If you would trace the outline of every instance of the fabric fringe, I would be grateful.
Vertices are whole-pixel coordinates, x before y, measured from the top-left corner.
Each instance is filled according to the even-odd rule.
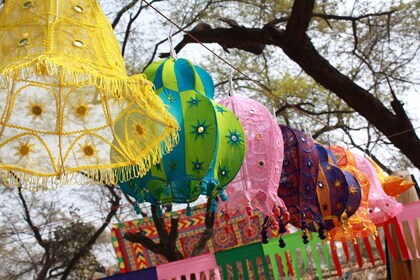
[[[178,142],[178,134],[176,130],[167,130],[162,136],[163,139],[160,145],[152,149],[142,158],[131,161],[128,158],[125,166],[120,163],[111,164],[104,168],[100,166],[73,168],[68,173],[64,169],[64,173],[59,175],[53,174],[38,174],[28,173],[23,170],[14,171],[2,169],[0,171],[0,179],[6,187],[11,187],[15,186],[35,192],[40,191],[56,190],[65,185],[85,185],[106,184],[113,185],[136,178],[144,176],[152,166],[160,162],[163,153],[169,153]]]
[[[106,69],[108,68],[99,69],[86,63],[85,61],[79,63],[75,57],[75,61],[71,61],[70,58],[65,59],[52,56],[42,55],[35,58],[19,63],[15,62],[0,66],[0,87],[5,88],[9,85],[11,81],[18,79],[24,79],[32,75],[47,76],[58,75],[60,82],[64,85],[69,85],[84,86],[91,85],[118,99],[123,98],[130,99],[140,97],[145,94],[146,96],[150,94],[157,96],[153,90],[153,84],[147,80],[144,74],[139,74],[128,77],[125,72],[116,73],[115,69]],[[77,67],[83,63],[84,67]],[[163,102],[159,102],[163,108]]]

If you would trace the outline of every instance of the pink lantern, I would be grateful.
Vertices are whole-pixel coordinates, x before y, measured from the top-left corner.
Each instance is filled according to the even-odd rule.
[[[244,129],[246,137],[246,153],[244,163],[237,175],[226,189],[228,200],[220,203],[221,208],[225,214],[225,219],[227,222],[230,214],[239,211],[247,213],[246,218],[252,216],[252,209],[258,209],[274,222],[274,227],[278,226],[277,220],[279,217],[288,220],[289,213],[282,199],[278,197],[277,190],[280,179],[283,159],[284,158],[282,133],[273,116],[264,105],[251,99],[238,96],[232,96],[218,102],[235,113],[239,119]],[[249,226],[248,234],[252,235],[252,230]]]
[[[382,223],[397,215],[402,209],[402,205],[397,202],[395,198],[387,195],[384,191],[377,175],[374,167],[368,159],[362,156],[353,153],[356,160],[357,166],[359,170],[367,176],[368,176],[370,185],[369,193],[368,208],[369,216],[374,224],[377,225]]]

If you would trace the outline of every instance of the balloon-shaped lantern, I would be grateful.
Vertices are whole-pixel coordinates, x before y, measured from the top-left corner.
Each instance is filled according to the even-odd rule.
[[[280,184],[278,190],[278,195],[285,202],[290,213],[290,223],[303,230],[303,239],[304,243],[308,243],[308,238],[307,231],[318,231],[320,238],[325,238],[324,234],[325,226],[319,206],[316,193],[317,185],[317,177],[319,164],[319,160],[314,141],[310,136],[298,130],[293,129],[286,126],[280,125],[283,137],[284,145],[284,158]],[[284,246],[283,240],[280,238],[280,246]],[[280,220],[280,228],[284,227]],[[318,224],[318,229],[315,228]]]
[[[154,82],[157,92],[179,123],[181,129],[179,133],[179,143],[171,153],[164,155],[161,162],[152,167],[148,173],[141,178],[135,179],[121,185],[122,190],[135,198],[138,203],[145,201],[155,204],[160,204],[172,202],[179,203],[189,203],[195,201],[201,193],[213,198],[222,193],[229,182],[234,178],[241,166],[245,153],[246,140],[244,131],[238,119],[230,110],[208,98],[205,94],[212,96],[214,89],[213,83],[208,73],[199,70],[187,60],[170,58],[165,60],[154,63],[145,70],[146,76]],[[186,214],[190,215],[190,209],[188,205]],[[213,210],[217,209],[217,205],[213,205]]]
[[[163,103],[155,94],[152,84],[143,75],[127,76],[119,46],[109,22],[101,10],[96,0],[73,1],[69,0],[51,1],[31,1],[7,0],[1,10],[0,19],[1,34],[0,48],[0,179],[6,184],[23,186],[35,190],[49,188],[71,183],[90,183],[97,180],[107,183],[116,183],[114,173],[126,173],[132,163],[137,165],[137,176],[144,173],[161,158],[161,141],[166,142],[166,149],[170,150],[176,137],[177,122],[165,109]],[[113,126],[123,113],[124,108],[134,105],[141,108],[139,125],[144,125],[141,121],[145,120],[154,137],[143,137],[130,131],[129,143],[116,135]],[[131,150],[130,142],[139,143],[148,148]]]
[[[339,146],[330,146],[329,148],[335,155],[337,162],[337,166],[346,171],[350,172],[354,177],[347,178],[349,185],[353,185],[349,181],[355,178],[360,186],[362,195],[360,204],[357,210],[352,216],[348,218],[348,222],[349,226],[344,229],[340,228],[335,228],[329,232],[331,237],[335,240],[346,241],[353,240],[358,237],[366,237],[373,234],[376,234],[376,227],[369,217],[368,212],[369,190],[369,178],[358,169],[355,158],[351,152]],[[350,228],[352,230],[344,230]]]
[[[219,103],[232,110],[239,119],[244,129],[247,141],[246,146],[247,147],[245,159],[243,164],[237,175],[229,185],[226,191],[229,199],[220,205],[225,215],[225,220],[228,220],[229,216],[239,210],[241,213],[246,213],[245,217],[249,218],[253,214],[252,209],[258,209],[264,213],[267,217],[266,225],[273,223],[278,225],[277,219],[283,219],[286,223],[288,219],[287,209],[281,198],[277,197],[277,190],[280,179],[283,159],[283,141],[281,131],[276,121],[273,116],[264,105],[251,99],[239,96],[231,96],[220,101]],[[267,240],[267,230],[263,228],[263,242]],[[248,233],[252,235],[252,228],[248,226]]]
[[[398,176],[389,175],[385,175],[384,171],[382,170],[376,162],[369,158],[368,159],[375,169],[377,175],[382,187],[387,195],[397,197],[400,193],[404,192],[414,186],[413,182],[406,181],[405,179]]]
[[[352,176],[349,172],[342,170],[336,166],[336,160],[332,152],[325,147],[317,143],[316,146],[320,162],[318,177],[317,195],[320,208],[324,218],[327,231],[337,227],[342,227],[346,230],[348,225],[347,221],[356,211],[359,206],[362,197],[360,186],[355,179],[349,180]]]
[[[402,211],[402,205],[397,202],[395,198],[387,195],[384,191],[377,176],[376,171],[374,167],[368,159],[363,156],[357,154],[353,154],[356,159],[357,165],[360,171],[366,175],[369,179],[370,185],[369,192],[369,216],[375,225],[378,225],[388,220],[393,217],[397,214]]]

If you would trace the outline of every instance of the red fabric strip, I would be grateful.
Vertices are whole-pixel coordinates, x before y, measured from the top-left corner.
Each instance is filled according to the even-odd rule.
[[[364,237],[363,239],[366,250],[367,250],[368,256],[373,266],[374,267],[375,267],[375,263],[373,255],[371,246],[369,240],[369,238],[368,237]]]
[[[337,274],[340,278],[342,275],[341,265],[340,264],[337,252],[337,247],[335,245],[334,241],[330,241],[331,252],[333,257],[333,259],[337,273]]]
[[[355,251],[357,261],[360,269],[361,267],[362,269],[363,263],[362,258],[360,250],[358,243],[353,243],[354,253]]]

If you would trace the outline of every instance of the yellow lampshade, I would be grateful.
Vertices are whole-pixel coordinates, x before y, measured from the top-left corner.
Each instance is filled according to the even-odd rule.
[[[84,184],[99,178],[108,184],[144,175],[149,168],[160,160],[162,152],[169,152],[177,140],[178,124],[165,108],[163,103],[153,90],[153,86],[142,74],[128,77],[118,43],[109,22],[102,12],[96,0],[6,0],[0,15],[0,178],[6,185],[22,185],[33,190],[58,187],[63,184],[75,183]],[[114,131],[114,124],[119,121],[127,122],[126,130]]]

